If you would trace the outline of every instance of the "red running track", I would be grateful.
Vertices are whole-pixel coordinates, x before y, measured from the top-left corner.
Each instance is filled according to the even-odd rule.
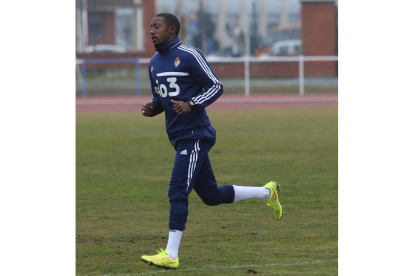
[[[258,109],[272,109],[295,108],[326,107],[338,107],[338,94],[313,94],[311,95],[254,95],[247,97],[243,95],[224,95],[206,109],[211,110],[235,110]],[[76,113],[96,113],[141,112],[141,107],[144,103],[152,101],[150,96],[143,96],[139,97],[135,96],[131,96],[127,97],[101,97],[79,98],[76,99]]]

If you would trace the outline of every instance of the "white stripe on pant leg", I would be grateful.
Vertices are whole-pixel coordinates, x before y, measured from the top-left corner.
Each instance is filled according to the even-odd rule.
[[[188,185],[187,190],[188,190],[190,182],[191,182],[193,175],[193,174],[195,170],[196,164],[198,157],[197,143],[198,141],[195,144],[194,148],[196,148],[193,151],[194,155],[193,153],[193,161],[191,167],[190,180],[189,178]]]
[[[193,158],[192,163],[190,168],[191,170],[190,176],[188,184],[189,186],[189,182],[190,183],[193,176],[194,169],[196,165],[197,157],[197,149],[196,145],[197,143],[196,141],[194,148],[193,152],[192,150],[193,156]]]
[[[199,146],[199,140],[198,140],[195,145],[195,159],[192,171],[191,177],[191,179],[193,175],[195,170],[198,158]]]
[[[188,170],[187,188],[188,191],[188,189],[192,178],[193,170],[194,165],[195,167],[194,160],[195,162],[196,148],[196,144],[195,146],[195,150],[192,151],[190,156],[190,160]]]
[[[192,164],[193,160],[194,150],[193,150],[190,155],[190,158],[188,170],[187,186],[187,190],[188,190],[189,184],[191,180],[191,172]]]
[[[198,157],[198,153],[199,149],[198,145],[199,139],[195,144],[195,148],[192,152],[190,157],[190,161],[188,175],[187,186],[187,190],[188,190],[193,174],[195,170],[196,164]]]

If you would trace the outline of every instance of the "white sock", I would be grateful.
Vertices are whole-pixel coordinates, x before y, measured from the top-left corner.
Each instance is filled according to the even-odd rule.
[[[176,260],[178,257],[178,253],[181,239],[182,235],[182,231],[178,230],[170,230],[169,233],[169,237],[167,247],[165,251],[167,251],[168,252],[170,257],[172,260]]]
[[[248,199],[257,199],[268,200],[270,196],[270,190],[264,187],[251,187],[239,186],[233,185],[235,193],[235,197],[234,202],[237,202],[242,201]]]

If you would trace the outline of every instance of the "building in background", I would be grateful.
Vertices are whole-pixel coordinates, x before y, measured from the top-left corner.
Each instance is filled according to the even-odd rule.
[[[159,0],[155,1],[157,13],[162,12],[167,12],[175,14],[185,23],[189,33],[180,35],[184,42],[188,41],[188,45],[202,50],[206,55],[215,56],[243,56],[245,53],[245,31],[246,9],[249,15],[251,55],[260,54],[270,50],[272,44],[282,40],[301,40],[301,33],[300,29],[301,15],[300,11],[301,7],[300,0],[250,0],[246,1],[234,0],[211,0],[207,1],[199,0]],[[197,18],[197,22],[199,34],[195,35],[191,30],[194,30],[194,18]]]
[[[337,68],[337,61],[308,61],[301,67],[295,59],[282,62],[268,62],[270,56],[299,56],[338,56],[338,41],[337,4],[336,0],[116,0],[76,0],[76,56],[83,69],[77,67],[78,75],[91,77],[100,76],[122,78],[140,76],[146,79],[145,64],[136,64],[137,58],[150,58],[156,53],[150,38],[150,23],[155,14],[163,12],[174,13],[181,22],[180,38],[184,44],[202,50],[216,73],[222,78],[236,79],[244,76],[244,72],[249,72],[251,78],[263,79],[294,78],[304,71],[304,77],[336,77],[338,73]],[[221,57],[244,57],[246,48],[250,49],[249,55],[259,57],[260,62],[252,63],[247,71],[242,61],[223,63]],[[112,59],[111,64],[96,63],[100,59]],[[128,59],[129,63],[115,63],[113,59]],[[94,60],[95,64],[83,62],[89,59]],[[120,86],[117,82],[116,88],[126,84],[125,79]],[[246,41],[250,42],[250,47],[246,47]],[[88,85],[93,86],[93,82],[89,80]],[[250,24],[246,30],[246,20]],[[251,34],[247,40],[246,33]]]
[[[202,50],[206,55],[219,56],[244,56],[244,43],[246,12],[247,11],[250,24],[250,54],[257,56],[266,53],[273,55],[271,48],[280,41],[301,40],[301,0],[295,0],[156,0],[76,0],[76,48],[78,54],[95,53],[134,53],[140,56],[150,57],[155,52],[149,38],[149,26],[152,16],[157,13],[166,12],[175,14],[181,20],[182,28],[180,36],[184,44]]]
[[[115,1],[107,0],[76,0],[76,49],[78,53],[124,53],[128,52],[141,53],[145,53],[148,47],[145,43],[145,36],[144,32],[145,22],[144,10],[148,9],[151,10],[151,4],[152,0],[119,0]]]

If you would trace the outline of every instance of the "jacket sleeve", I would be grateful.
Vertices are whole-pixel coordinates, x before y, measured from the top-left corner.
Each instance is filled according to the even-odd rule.
[[[153,117],[163,112],[164,110],[161,99],[158,93],[156,93],[155,88],[155,84],[153,81],[151,74],[150,67],[151,67],[150,64],[148,68],[149,74],[150,82],[152,94],[153,96],[151,104],[155,107],[154,108],[150,116],[148,117]]]
[[[196,105],[199,105],[205,108],[211,104],[219,98],[223,93],[223,88],[222,84],[217,77],[207,62],[205,58],[202,53],[198,51],[194,51],[191,57],[190,73],[196,80],[204,89],[197,94],[192,99]]]

